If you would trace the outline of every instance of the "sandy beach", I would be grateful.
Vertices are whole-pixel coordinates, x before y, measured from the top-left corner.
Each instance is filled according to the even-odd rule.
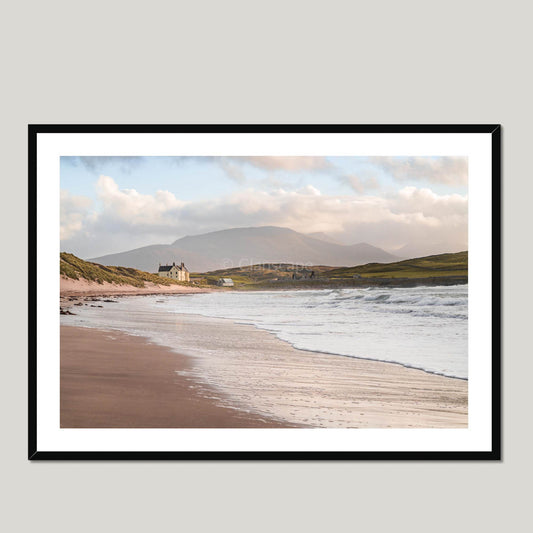
[[[260,427],[459,428],[468,426],[468,381],[445,377],[395,364],[297,350],[266,332],[250,326],[237,325],[229,328],[228,321],[181,315],[176,320],[176,326],[189,335],[198,335],[208,325],[210,336],[200,335],[206,357],[180,355],[165,347],[149,343],[145,338],[90,328],[61,326],[61,427]],[[230,344],[233,350],[220,357],[210,355],[222,342]]]
[[[148,343],[145,339],[131,336],[118,332],[109,332],[92,329],[61,326],[60,423],[62,428],[156,428],[229,428],[261,428],[292,427],[287,424],[220,405],[220,396],[208,387],[183,374],[190,366],[190,360],[164,347]]]
[[[235,324],[228,320],[208,318],[201,316],[177,315],[175,324],[187,345],[188,352],[195,354],[191,375],[220,389],[239,406],[251,407],[257,412],[310,427],[391,428],[459,428],[468,426],[468,381],[441,376],[398,364],[299,350],[268,332],[249,325]],[[209,331],[209,335],[198,335],[198,331]],[[203,350],[194,350],[194,346],[201,346]]]

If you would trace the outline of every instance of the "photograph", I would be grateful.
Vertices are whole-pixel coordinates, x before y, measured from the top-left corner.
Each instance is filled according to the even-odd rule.
[[[501,533],[513,521],[527,524],[531,463],[528,391],[533,361],[528,355],[531,310],[528,283],[533,247],[526,243],[533,186],[529,160],[531,101],[532,6],[525,2],[243,2],[98,2],[94,5],[53,1],[8,3],[3,28],[3,225],[4,233],[3,425],[4,532],[155,533],[178,527],[182,532],[333,533],[356,529],[366,533]]]
[[[179,457],[208,457],[329,458],[498,458],[498,309],[493,309],[499,281],[499,212],[494,212],[492,191],[499,189],[499,131],[498,126],[372,127],[192,127],[30,126],[30,187],[35,191],[34,240],[39,275],[30,272],[37,297],[34,360],[30,350],[30,377],[36,408],[30,420],[30,456],[60,458],[76,453],[79,458]]]

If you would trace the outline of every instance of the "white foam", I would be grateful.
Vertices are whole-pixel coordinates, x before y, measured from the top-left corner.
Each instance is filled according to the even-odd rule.
[[[468,286],[444,287],[390,288],[324,290],[251,292],[229,292],[176,296],[128,297],[110,306],[105,304],[103,309],[80,308],[80,317],[64,316],[62,322],[125,330],[133,334],[148,336],[156,342],[169,346],[188,345],[176,324],[176,314],[181,313],[228,319],[239,324],[252,325],[270,332],[298,349],[396,363],[451,377],[468,378],[467,338]]]

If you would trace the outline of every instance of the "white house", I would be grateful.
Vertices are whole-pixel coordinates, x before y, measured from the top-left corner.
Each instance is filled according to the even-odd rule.
[[[220,286],[229,287],[233,287],[234,285],[234,283],[232,279],[230,278],[221,278],[217,281],[217,285]]]
[[[158,275],[161,277],[171,278],[180,281],[189,281],[189,271],[185,266],[183,262],[178,266],[174,261],[172,265],[159,265]]]

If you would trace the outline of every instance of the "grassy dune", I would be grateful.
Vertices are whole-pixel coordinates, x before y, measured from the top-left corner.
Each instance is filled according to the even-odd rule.
[[[107,282],[122,285],[129,285],[141,288],[145,286],[145,282],[151,282],[160,285],[191,285],[187,282],[182,282],[168,278],[162,278],[155,274],[145,272],[132,268],[117,266],[106,266],[95,263],[85,261],[69,253],[60,253],[60,275],[76,280],[83,279],[96,282],[100,284]]]

